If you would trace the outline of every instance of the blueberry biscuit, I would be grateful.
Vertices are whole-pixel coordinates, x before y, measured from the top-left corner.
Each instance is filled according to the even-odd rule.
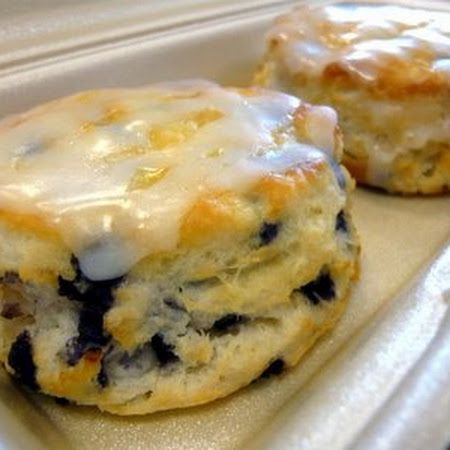
[[[450,184],[450,13],[379,4],[364,4],[340,3],[336,5],[301,7],[278,19],[268,34],[266,58],[255,77],[256,84],[278,89],[298,95],[308,101],[330,105],[337,110],[344,137],[343,163],[360,183],[380,187],[390,192],[431,194],[449,191]]]
[[[0,188],[0,357],[9,372],[28,387],[56,397],[119,414],[137,414],[204,403],[226,395],[262,376],[281,372],[286,367],[294,365],[317,338],[332,327],[344,309],[357,264],[358,243],[348,209],[347,197],[354,184],[340,164],[341,140],[334,111],[328,107],[312,106],[288,95],[259,89],[226,89],[213,84],[192,82],[150,86],[142,89],[86,92],[53,102],[0,122],[0,162],[2,169]]]

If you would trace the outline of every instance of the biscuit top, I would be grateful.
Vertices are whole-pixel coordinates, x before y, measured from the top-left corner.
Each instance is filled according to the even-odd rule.
[[[393,95],[448,88],[450,84],[450,13],[424,10],[397,6],[343,3],[324,7],[301,7],[286,15],[279,18],[268,35],[269,42],[279,50],[284,63],[293,75],[300,72],[313,77],[323,76],[327,78],[343,77],[361,85],[376,87],[378,91]]]
[[[132,90],[107,90],[86,92],[40,106],[23,115],[14,116],[0,122],[0,210],[9,214],[21,214],[36,216],[57,232],[77,257],[84,274],[92,280],[110,279],[125,274],[139,259],[157,252],[173,250],[179,243],[180,229],[184,215],[200,196],[217,192],[245,192],[264,175],[283,172],[299,165],[314,165],[334,152],[336,119],[335,111],[325,107],[308,107],[308,135],[304,144],[298,142],[290,126],[301,101],[288,95],[257,89],[225,89],[208,82],[179,82]]]

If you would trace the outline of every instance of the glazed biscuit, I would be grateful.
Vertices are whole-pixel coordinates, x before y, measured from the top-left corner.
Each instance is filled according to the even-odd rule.
[[[268,33],[265,59],[255,76],[255,83],[297,95],[313,103],[328,104],[337,110],[344,137],[344,151],[343,162],[358,182],[382,188],[390,192],[431,194],[449,191],[450,182],[450,13],[381,4],[338,3],[334,5],[301,7],[278,19]]]
[[[52,102],[0,123],[0,163],[2,167],[0,190],[0,357],[9,373],[30,388],[57,397],[119,414],[136,414],[200,404],[225,396],[259,378],[295,364],[314,342],[335,324],[344,309],[357,268],[358,242],[348,209],[348,194],[353,188],[353,181],[338,162],[342,146],[335,112],[328,107],[312,106],[288,95],[260,89],[225,89],[214,84],[194,82],[151,86],[143,89],[86,92]]]

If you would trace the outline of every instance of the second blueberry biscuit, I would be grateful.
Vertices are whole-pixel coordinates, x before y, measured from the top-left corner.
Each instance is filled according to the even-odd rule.
[[[390,192],[430,194],[448,192],[450,187],[450,13],[391,5],[366,3],[340,3],[332,5],[313,5],[300,7],[275,21],[268,34],[265,59],[254,79],[257,84],[291,93],[314,103],[328,104],[337,110],[344,137],[344,153],[343,162],[359,183],[380,187]]]

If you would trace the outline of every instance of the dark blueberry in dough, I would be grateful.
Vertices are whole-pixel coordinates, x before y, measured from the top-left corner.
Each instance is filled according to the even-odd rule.
[[[102,360],[101,368],[97,376],[97,381],[99,385],[103,388],[107,387],[108,383],[109,385],[109,380]]]
[[[158,360],[161,366],[162,366],[179,361],[179,357],[173,352],[174,346],[165,342],[162,334],[158,333],[152,337],[151,342],[151,347],[155,353]]]
[[[25,330],[18,336],[12,345],[8,357],[8,364],[13,369],[18,380],[33,390],[38,390],[39,388],[36,378],[36,367],[33,360],[33,352],[30,334]]]
[[[348,226],[344,211],[342,209],[338,214],[336,218],[336,222],[335,227],[336,231],[341,231],[345,233],[349,232],[348,231]]]
[[[133,358],[134,354],[130,354],[127,352],[123,352],[123,353],[118,361],[119,364],[123,367],[127,369],[131,367],[133,362]]]
[[[79,336],[81,340],[102,346],[107,344],[110,338],[104,334],[103,327],[105,310],[95,307],[95,305],[83,305],[83,306],[80,312],[78,327]]]
[[[12,319],[24,315],[20,303],[12,299],[12,301],[6,297],[0,312],[0,316],[8,319]],[[21,284],[21,280],[17,273],[13,272],[5,272],[3,276],[0,279],[0,284],[7,285],[16,285]]]
[[[62,397],[53,397],[56,404],[60,405],[61,406],[68,406],[74,403],[66,398]]]
[[[59,288],[58,293],[70,299],[81,303],[81,308],[79,314],[78,330],[79,336],[73,340],[69,341],[67,354],[68,364],[74,365],[78,362],[85,352],[89,350],[103,347],[109,342],[110,337],[104,333],[103,327],[104,323],[104,315],[110,308],[114,300],[113,291],[122,281],[123,277],[110,280],[98,281],[92,281],[85,277],[80,270],[78,260],[73,256],[71,262],[76,273],[75,278],[70,281],[59,277]]]
[[[75,366],[79,361],[85,352],[86,350],[85,343],[79,341],[79,337],[73,337],[66,342],[66,358],[67,364],[71,366]]]
[[[264,222],[261,228],[259,233],[260,243],[263,246],[270,244],[277,236],[279,231],[279,225],[275,223]]]
[[[19,317],[23,315],[23,313],[21,309],[20,304],[16,303],[4,303],[0,314],[2,318],[11,319]]]
[[[104,314],[109,310],[114,299],[112,292],[112,288],[118,284],[119,280],[110,280],[106,281],[92,282],[83,294],[83,301],[79,319],[78,330],[80,337],[86,340],[100,345],[104,345],[108,342],[108,338],[104,335],[103,328]]]
[[[58,279],[58,294],[62,296],[66,297],[71,300],[78,301],[82,301],[83,291],[81,288],[81,284],[83,280],[83,277],[79,265],[77,258],[72,254],[71,260],[71,264],[76,274],[74,280],[67,280],[59,276]]]
[[[67,363],[70,365],[76,365],[86,352],[92,350],[101,350],[110,340],[110,336],[103,333],[103,313],[91,308],[81,308],[78,327],[79,335],[69,340],[66,344]]]
[[[285,367],[285,363],[282,359],[278,358],[269,364],[267,368],[264,370],[260,376],[260,378],[269,378],[269,377],[274,375],[278,375],[282,373]]]
[[[0,282],[7,284],[12,284],[17,283],[21,281],[19,275],[15,272],[8,271],[10,272],[5,272],[3,276],[1,277],[0,278]]]
[[[121,355],[118,361],[120,365],[127,369],[131,367],[141,358],[145,355],[147,351],[152,351],[151,342],[147,342],[141,346],[131,353],[125,352]]]
[[[83,303],[80,311],[78,327],[79,337],[82,341],[96,345],[103,346],[107,344],[109,340],[109,336],[105,335],[103,329],[104,319],[104,315],[109,309],[113,301],[112,288],[119,282],[116,280],[110,280],[108,281],[92,282],[83,294]]]
[[[211,329],[217,332],[224,332],[228,331],[233,328],[239,324],[244,322],[248,319],[244,316],[236,314],[228,314],[215,321]]]
[[[131,354],[125,351],[118,357],[115,357],[115,361],[117,361],[119,365],[126,369],[136,368],[143,372],[150,370],[153,364],[154,352],[151,341],[149,341],[144,344],[140,346],[135,350]]]
[[[299,292],[305,296],[311,303],[315,305],[319,304],[321,300],[328,301],[332,300],[335,296],[335,285],[333,280],[328,272],[322,271],[316,279],[297,289],[294,291]]]
[[[66,358],[67,364],[71,366],[75,366],[83,356],[86,352],[94,350],[97,351],[101,351],[102,347],[101,345],[93,343],[82,337],[77,336],[70,339],[66,342]]]
[[[82,301],[82,295],[79,291],[74,283],[74,282],[66,280],[63,278],[59,276],[58,279],[58,294],[67,298],[74,301]]]
[[[112,280],[91,282],[85,291],[83,295],[85,302],[90,303],[95,303],[99,305],[106,311],[111,305],[113,301],[113,295],[112,290],[116,288],[121,282],[122,278]]]

